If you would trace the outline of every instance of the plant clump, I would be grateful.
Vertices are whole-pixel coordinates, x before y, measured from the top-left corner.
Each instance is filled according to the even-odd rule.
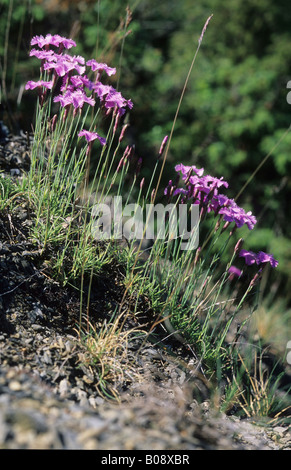
[[[40,60],[40,78],[35,81],[29,80],[25,88],[38,94],[34,132],[30,155],[30,167],[19,186],[19,191],[26,200],[35,218],[28,235],[37,246],[38,258],[45,266],[46,273],[62,285],[73,287],[79,296],[78,331],[84,352],[83,359],[86,366],[100,374],[100,391],[109,390],[116,396],[116,388],[105,384],[125,375],[128,340],[137,334],[144,335],[145,341],[163,331],[162,341],[176,340],[192,353],[205,380],[221,381],[234,379],[223,399],[242,393],[237,380],[237,363],[243,364],[240,340],[246,333],[247,323],[255,308],[256,291],[266,266],[277,267],[278,262],[273,255],[262,251],[256,253],[243,249],[243,237],[236,238],[243,226],[253,231],[257,223],[257,216],[243,208],[225,194],[230,184],[223,178],[205,174],[203,168],[181,163],[175,166],[175,175],[163,191],[162,215],[154,220],[149,239],[147,230],[152,211],[156,212],[155,200],[171,141],[176,117],[170,135],[163,138],[149,182],[139,178],[142,161],[134,152],[134,146],[124,145],[127,126],[125,116],[133,107],[132,100],[124,97],[110,82],[117,69],[94,59],[89,60],[66,52],[77,46],[74,40],[57,35],[32,37],[30,56]],[[111,218],[105,231],[104,214],[108,208],[110,215],[118,197],[125,201],[119,223],[128,229],[121,238]],[[203,28],[189,73],[192,69],[210,17]],[[0,185],[4,198],[12,197],[9,183]],[[260,403],[251,401],[253,412],[261,412]],[[222,260],[230,245],[231,257],[225,265]],[[256,379],[251,382],[260,397]],[[262,384],[265,393],[266,383],[265,375]],[[243,409],[247,410],[247,403],[243,400]],[[244,259],[246,266],[237,266]],[[178,218],[181,210],[185,217]],[[204,236],[199,240],[199,230]],[[102,291],[107,283],[107,293]],[[185,91],[184,86],[179,107]]]

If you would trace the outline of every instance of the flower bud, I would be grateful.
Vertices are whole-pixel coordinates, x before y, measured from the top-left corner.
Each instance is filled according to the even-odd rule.
[[[201,251],[201,247],[198,247],[196,251],[194,262],[194,265],[195,267],[198,261],[199,256]]]
[[[122,129],[120,134],[119,141],[120,142],[123,140],[126,129],[129,127],[129,124],[125,124]]]
[[[115,118],[115,121],[113,131],[113,133],[114,135],[117,130],[118,125],[120,120],[120,116],[118,113]]]
[[[57,114],[55,114],[52,119],[51,122],[51,131],[54,132],[56,127],[57,118]]]
[[[261,279],[261,277],[262,269],[258,269],[260,270],[258,271],[250,282],[249,287],[249,289],[253,288],[255,284],[257,284]]]
[[[160,147],[159,152],[159,156],[160,158],[163,153],[166,145],[166,144],[168,140],[168,135],[166,135],[163,140]]]
[[[242,246],[243,246],[244,240],[243,238],[240,238],[236,244],[234,249],[234,253],[236,253],[241,250]]]
[[[125,160],[125,159],[124,155],[123,155],[119,162],[119,164],[118,164],[116,172],[119,173],[122,166]]]

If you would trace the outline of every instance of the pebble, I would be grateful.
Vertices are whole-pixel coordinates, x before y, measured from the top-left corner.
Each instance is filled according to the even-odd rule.
[[[34,331],[41,331],[43,330],[43,326],[38,324],[32,324],[31,326]]]
[[[69,385],[68,387],[68,382],[66,378],[65,378],[61,380],[59,386],[60,397],[63,397],[67,395],[68,393]]]
[[[17,381],[15,380],[11,380],[13,381],[10,381],[8,385],[9,385],[9,388],[13,391],[18,391],[22,389],[22,385]]]

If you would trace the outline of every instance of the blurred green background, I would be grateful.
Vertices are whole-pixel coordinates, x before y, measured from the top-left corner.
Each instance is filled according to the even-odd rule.
[[[229,182],[228,197],[235,197],[266,156],[284,134],[290,124],[291,106],[287,102],[287,83],[291,78],[291,9],[288,0],[259,0],[255,2],[247,0],[205,0],[201,1],[181,0],[175,2],[168,0],[127,0],[64,1],[50,0],[1,0],[0,15],[1,93],[1,119],[14,132],[31,129],[34,109],[30,94],[24,91],[25,81],[38,78],[39,62],[28,57],[31,37],[37,34],[57,33],[75,39],[78,47],[73,53],[85,55],[86,59],[95,58],[117,68],[118,72],[111,83],[127,98],[131,98],[135,106],[129,116],[130,129],[127,135],[127,143],[134,144],[136,154],[143,159],[143,175],[150,176],[163,137],[170,132],[177,105],[202,28],[209,15],[213,14],[191,75],[173,137],[162,181],[161,190],[174,175],[175,163],[193,164],[205,168],[205,173],[224,178]],[[289,307],[291,303],[291,205],[291,132],[289,132],[271,154],[240,196],[237,203],[256,214],[258,223],[253,231],[241,229],[237,236],[245,237],[245,248],[270,252],[279,260],[279,266],[268,278],[266,291],[285,298]]]

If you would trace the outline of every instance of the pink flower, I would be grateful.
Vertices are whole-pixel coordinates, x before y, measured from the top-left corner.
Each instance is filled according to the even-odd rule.
[[[127,100],[123,97],[121,93],[116,91],[113,87],[109,85],[105,85],[98,81],[93,87],[93,88],[100,100],[104,100],[105,108],[109,109],[117,107],[120,115],[125,114],[125,107],[132,109],[133,105],[131,99]]]
[[[256,218],[251,211],[246,213],[243,208],[239,207],[232,198],[227,200],[229,201],[225,201],[223,207],[219,210],[219,214],[223,215],[224,220],[228,222],[235,222],[236,226],[239,228],[246,224],[250,231],[252,230],[257,222]]]
[[[70,81],[75,88],[80,88],[84,87],[84,86],[90,90],[94,89],[93,88],[93,82],[86,76],[75,75],[71,77],[70,76]]]
[[[60,45],[61,45],[66,49],[70,49],[72,47],[76,47],[76,44],[74,40],[65,38],[66,37],[62,37],[61,40]]]
[[[71,92],[69,91],[63,95],[59,95],[55,97],[54,97],[53,101],[56,102],[60,102],[61,106],[64,107],[68,106],[72,104]]]
[[[101,145],[105,145],[106,143],[106,139],[102,137],[97,133],[95,132],[91,132],[84,129],[78,133],[79,138],[80,137],[84,136],[88,143],[89,143],[97,139],[100,141]]]
[[[97,95],[101,100],[108,94],[113,91],[114,91],[114,89],[113,87],[109,85],[105,85],[100,82],[97,82],[93,87],[94,90]]]
[[[62,84],[60,88],[61,93],[62,92],[69,91],[73,92],[77,90],[75,89],[80,89],[84,91],[85,87],[89,89],[91,91],[93,88],[93,82],[90,81],[86,75],[85,76],[77,75],[70,76],[70,73],[67,73],[67,74],[63,76]]]
[[[183,178],[184,179],[185,179],[189,176],[189,172],[191,171],[200,177],[203,175],[204,171],[204,169],[203,168],[199,169],[195,166],[194,165],[190,166],[185,165],[181,164],[179,164],[175,166],[175,171],[177,172],[181,171]]]
[[[43,50],[31,49],[29,56],[34,56],[38,58],[39,59],[43,60],[47,60],[53,57],[55,53],[54,51],[50,50]]]
[[[103,71],[103,70],[108,74],[106,75],[110,76],[116,73],[116,68],[109,67],[107,64],[103,63],[99,63],[94,59],[92,59],[88,61],[87,60],[86,65],[91,67],[92,71]]]
[[[245,258],[245,262],[247,265],[251,265],[255,264],[257,260],[257,256],[254,252],[245,250],[241,250],[239,254],[240,257],[244,257]]]
[[[62,37],[57,34],[55,35],[47,34],[45,37],[41,35],[39,36],[34,36],[31,41],[31,45],[36,45],[40,48],[46,47],[50,45],[57,46],[57,47],[61,45],[62,46],[67,49],[69,49],[72,47],[76,47],[76,43],[71,39],[68,39],[64,37]]]
[[[117,106],[118,108],[122,108],[125,104],[125,100],[122,96],[121,93],[116,91],[117,90],[112,89],[108,95],[106,96],[106,100],[105,107],[107,108],[111,108]]]
[[[74,91],[69,90],[64,93],[59,95],[54,98],[54,102],[60,102],[61,106],[65,107],[72,104],[73,105],[75,109],[84,107],[83,106],[85,102],[86,103],[92,106],[96,105],[95,104],[95,100],[92,98],[87,96],[83,90],[79,89],[78,89]]]
[[[48,57],[47,61],[44,65],[44,70],[50,70],[54,69],[57,74],[62,77],[75,69],[82,76],[85,72],[85,68],[84,64],[85,60],[82,56],[71,56],[67,54],[54,54],[52,57]]]
[[[261,264],[269,262],[272,268],[273,266],[273,268],[277,267],[278,263],[279,262],[275,259],[274,258],[272,254],[268,254],[264,252],[260,251],[259,252],[257,256],[257,264]]]
[[[232,277],[237,276],[235,277],[240,277],[243,273],[243,271],[242,271],[238,268],[236,266],[232,265],[232,267],[231,265],[228,271],[232,276]]]
[[[202,176],[200,181],[203,183],[203,186],[208,188],[209,189],[219,188],[219,187],[223,186],[227,188],[229,186],[227,182],[223,180],[223,177],[219,178],[213,177],[210,175],[204,175],[206,176]]]
[[[26,91],[27,90],[30,89],[32,90],[38,87],[43,87],[48,89],[52,89],[53,85],[53,81],[48,81],[40,80],[36,82],[34,81],[28,81],[25,86]]]
[[[117,107],[118,109],[119,114],[121,114],[121,115],[125,113],[125,108],[126,106],[132,109],[133,105],[132,101],[130,100],[126,100],[121,94],[121,93],[112,88],[112,89],[105,99],[105,107],[108,109]]]

